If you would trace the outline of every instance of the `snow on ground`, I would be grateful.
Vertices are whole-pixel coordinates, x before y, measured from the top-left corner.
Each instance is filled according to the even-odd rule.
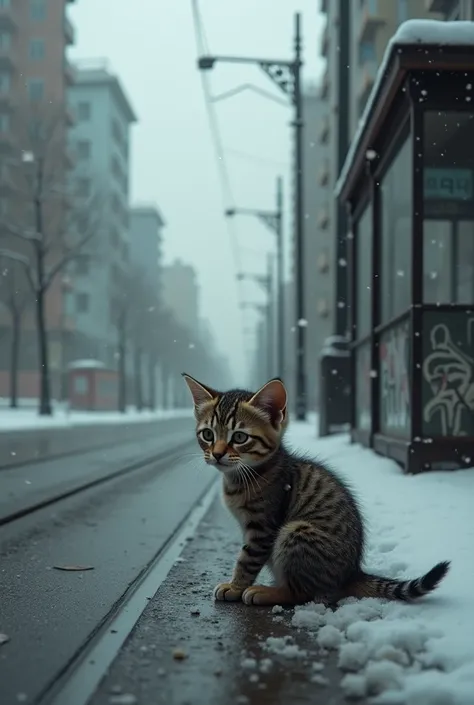
[[[17,409],[9,409],[4,402],[4,400],[0,400],[0,433],[8,431],[47,428],[69,427],[81,425],[111,424],[120,423],[126,424],[150,422],[173,418],[189,417],[193,415],[192,408],[186,409],[165,410],[161,409],[154,411],[145,410],[138,413],[134,408],[130,408],[125,415],[118,412],[96,412],[68,411],[68,409],[59,405],[55,406],[53,417],[39,416],[34,405],[26,404]]]
[[[288,431],[288,441],[293,447],[327,461],[353,488],[366,518],[368,543],[365,564],[367,570],[390,577],[411,578],[420,576],[441,560],[452,560],[451,570],[437,591],[415,604],[389,603],[374,599],[348,600],[334,613],[320,605],[309,605],[296,609],[291,621],[294,628],[315,631],[315,639],[322,650],[338,649],[339,666],[346,672],[342,686],[347,697],[375,696],[374,703],[413,705],[474,705],[474,515],[473,508],[474,486],[474,469],[451,472],[433,472],[412,476],[405,476],[397,464],[349,442],[349,438],[342,435],[316,440],[316,422],[313,417],[308,424],[294,424]]]

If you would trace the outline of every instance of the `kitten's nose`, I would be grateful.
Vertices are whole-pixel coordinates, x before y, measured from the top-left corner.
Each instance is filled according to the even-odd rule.
[[[224,457],[225,453],[226,452],[222,452],[214,451],[213,454],[213,456],[217,462],[218,461],[220,460]]]

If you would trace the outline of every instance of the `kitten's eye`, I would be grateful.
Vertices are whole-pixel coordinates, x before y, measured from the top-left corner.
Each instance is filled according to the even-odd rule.
[[[240,445],[246,443],[249,438],[249,434],[239,431],[238,431],[233,434],[232,438],[232,442],[238,445]]]
[[[212,430],[208,428],[206,428],[202,430],[201,429],[200,434],[204,441],[208,442],[212,442],[214,439],[214,434]]]

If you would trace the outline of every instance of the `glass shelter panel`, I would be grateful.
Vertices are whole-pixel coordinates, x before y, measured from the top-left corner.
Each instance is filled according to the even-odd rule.
[[[474,311],[465,311],[454,308],[448,312],[435,310],[423,312],[423,340],[422,391],[423,436],[428,437],[474,436]]]
[[[380,386],[380,421],[379,426],[382,433],[407,437],[410,432],[411,416],[410,393],[410,327],[408,317],[384,332],[380,337],[379,354]]]
[[[424,255],[423,295],[425,303],[454,304],[474,304],[474,115],[469,112],[427,111],[424,117]]]
[[[356,270],[356,305],[357,327],[357,339],[360,339],[370,333],[372,324],[371,317],[372,275],[372,207],[370,203],[364,211],[358,221],[356,229]]]
[[[412,171],[412,139],[408,138],[401,147],[381,180],[380,187],[381,211],[381,264],[380,268],[381,304],[381,318],[383,324],[388,322],[409,308],[411,300],[411,255],[413,184]]]
[[[370,430],[372,417],[371,402],[371,340],[368,340],[356,348],[355,352],[356,358],[356,377],[355,381],[356,391],[356,415],[355,424],[358,429],[363,430]]]

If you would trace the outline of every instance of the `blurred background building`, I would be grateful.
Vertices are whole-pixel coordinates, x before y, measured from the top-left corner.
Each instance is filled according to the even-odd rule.
[[[75,41],[75,29],[69,18],[67,0],[0,0],[0,294],[0,399],[10,396],[11,402],[39,397],[39,343],[35,293],[27,282],[25,266],[18,259],[35,262],[34,249],[28,239],[32,226],[13,237],[12,228],[18,230],[22,212],[34,214],[33,196],[27,204],[19,176],[33,184],[51,156],[51,128],[54,122],[54,187],[50,191],[51,209],[42,217],[45,232],[53,219],[59,221],[53,244],[44,249],[47,272],[63,261],[45,295],[45,337],[49,360],[48,375],[53,400],[67,398],[67,372],[70,362],[92,360],[125,378],[124,385],[129,399],[134,396],[137,404],[160,402],[157,396],[184,367],[199,374],[214,369],[221,383],[228,384],[229,369],[199,317],[199,286],[194,268],[178,260],[165,268],[163,261],[164,218],[155,204],[130,204],[131,127],[138,121],[123,84],[105,60],[68,61],[67,50]],[[72,243],[91,222],[95,223],[92,237],[76,252]],[[72,218],[70,214],[84,206],[83,218]],[[25,134],[35,140],[35,148],[26,146]],[[164,401],[173,403],[176,394]]]
[[[131,236],[129,218],[130,128],[137,118],[118,77],[114,75],[106,62],[82,62],[76,65],[75,83],[69,90],[69,106],[75,116],[75,123],[69,131],[69,145],[75,162],[71,175],[77,196],[88,198],[97,195],[100,236],[92,239],[69,267],[75,284],[73,292],[69,292],[64,306],[75,322],[75,334],[68,347],[67,362],[72,357],[97,359],[113,369],[116,363],[115,356],[117,344],[116,326],[112,318],[113,302],[131,260]]]

